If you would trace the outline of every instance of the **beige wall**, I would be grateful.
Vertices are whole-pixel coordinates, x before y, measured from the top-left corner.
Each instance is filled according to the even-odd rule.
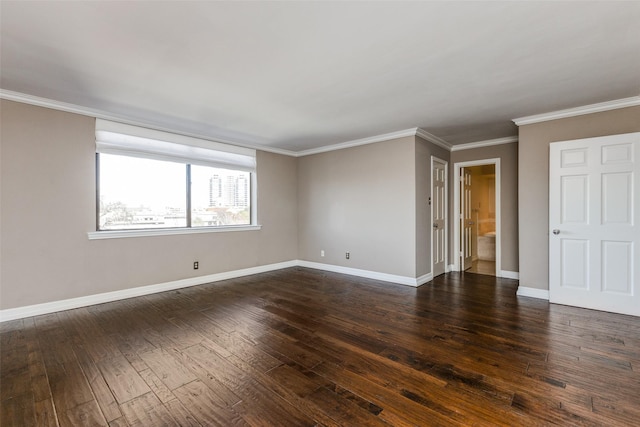
[[[549,171],[548,160],[550,143],[560,141],[634,132],[640,131],[640,107],[630,107],[615,110],[521,126],[519,130],[519,170],[520,178],[519,187],[520,191],[519,208],[520,240],[522,244],[520,248],[520,286],[548,290],[548,225]]]
[[[84,296],[298,259],[414,278],[430,273],[431,218],[428,198],[431,194],[431,155],[447,161],[452,174],[454,162],[498,157],[502,158],[502,269],[518,271],[517,198],[517,144],[450,152],[417,137],[409,137],[298,158],[258,151],[258,218],[263,230],[255,231],[95,240],[89,240],[86,233],[95,229],[95,151],[93,118],[9,101],[1,101],[1,170],[0,225],[1,233],[0,310]],[[449,175],[450,218],[452,214],[453,181]],[[199,260],[200,270],[194,271],[191,264]],[[351,260],[344,259],[347,251],[351,252]],[[452,224],[449,220],[449,233],[452,237]]]
[[[297,258],[297,167],[295,158],[258,151],[258,218],[263,230],[253,231],[98,240],[88,240],[86,232],[95,231],[95,123],[94,118],[3,100],[0,106],[1,140],[1,237],[0,310],[89,295],[292,260]],[[191,268],[194,260],[199,260],[200,269],[196,271]]]
[[[519,259],[518,255],[519,241],[523,241],[518,232],[518,201],[519,195],[518,182],[519,178],[518,161],[519,143],[512,143],[455,151],[451,152],[451,164],[495,158],[500,158],[500,178],[501,220],[501,269],[506,271],[519,272]],[[455,182],[453,176],[454,168],[450,168],[450,182]],[[450,232],[450,248],[453,248],[453,232]],[[453,202],[453,186],[450,186],[450,197]]]
[[[309,261],[416,278],[415,260],[416,236],[415,232],[416,214],[415,147],[414,136],[302,157],[298,159],[298,210],[299,238],[298,251],[299,259]],[[347,251],[352,255],[349,261],[344,258]],[[320,250],[325,250],[325,257],[320,256]]]

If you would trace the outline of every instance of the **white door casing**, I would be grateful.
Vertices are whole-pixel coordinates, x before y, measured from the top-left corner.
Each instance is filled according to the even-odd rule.
[[[431,158],[431,169],[432,173],[431,186],[431,209],[432,227],[431,250],[431,270],[434,278],[446,272],[447,260],[447,174],[448,163],[433,156]]]
[[[549,266],[550,302],[640,316],[640,278],[637,274],[636,266],[640,266],[640,252],[635,247],[640,241],[640,211],[635,193],[640,187],[640,162],[637,157],[640,152],[640,132],[627,134],[552,143],[550,147]]]
[[[496,277],[502,277],[503,273],[501,268],[501,175],[500,158],[485,159],[461,162],[454,163],[454,176],[458,182],[453,187],[454,194],[453,199],[453,210],[454,214],[453,229],[453,263],[452,268],[455,272],[464,270],[461,260],[461,237],[462,233],[461,220],[461,187],[460,183],[461,169],[468,167],[494,164],[495,168],[495,254],[496,258],[495,263],[495,271]]]

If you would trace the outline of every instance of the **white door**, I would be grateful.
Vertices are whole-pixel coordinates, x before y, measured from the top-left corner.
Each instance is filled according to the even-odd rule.
[[[446,206],[447,202],[446,195],[446,184],[447,166],[446,162],[432,157],[432,190],[431,215],[433,224],[432,245],[431,249],[432,259],[432,266],[433,278],[446,272],[446,215],[447,211]]]
[[[640,316],[640,278],[636,273],[636,266],[640,266],[640,250],[636,250],[635,245],[640,243],[640,210],[635,195],[640,189],[640,162],[634,157],[640,154],[640,133],[627,134],[554,143],[550,144],[550,201],[549,224],[550,258],[549,262],[550,302]]]
[[[473,222],[472,213],[471,192],[472,194],[472,178],[470,170],[467,168],[462,168],[461,171],[460,181],[461,195],[460,206],[461,238],[461,262],[463,271],[472,267]]]

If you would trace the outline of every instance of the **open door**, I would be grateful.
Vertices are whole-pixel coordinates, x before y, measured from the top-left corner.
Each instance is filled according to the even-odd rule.
[[[454,262],[453,269],[459,271],[471,270],[473,273],[494,275],[501,278],[501,249],[500,238],[501,234],[500,173],[500,158],[489,158],[485,159],[454,163],[454,175],[457,181],[453,188],[454,192],[453,207],[455,213],[453,225]],[[493,231],[488,230],[489,225]]]
[[[461,196],[460,211],[460,221],[461,239],[460,243],[461,269],[463,271],[472,267],[472,252],[473,246],[472,230],[473,224],[471,197],[472,191],[472,179],[471,172],[466,168],[460,168],[460,192]]]

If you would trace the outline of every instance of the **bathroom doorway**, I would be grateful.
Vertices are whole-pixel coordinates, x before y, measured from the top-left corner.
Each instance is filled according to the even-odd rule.
[[[478,161],[455,163],[455,173],[459,180],[459,185],[455,186],[454,193],[454,212],[458,212],[458,220],[454,221],[455,227],[454,233],[455,253],[460,254],[457,257],[456,270],[495,276],[500,276],[500,222],[499,159],[489,159]]]

